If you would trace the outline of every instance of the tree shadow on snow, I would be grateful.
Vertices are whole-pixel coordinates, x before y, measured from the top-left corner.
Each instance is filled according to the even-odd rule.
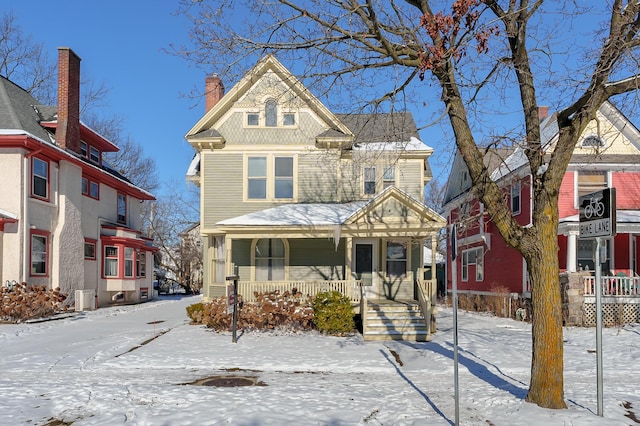
[[[497,389],[507,392],[519,399],[524,400],[528,391],[526,387],[523,388],[509,382],[499,375],[492,372],[484,365],[460,353],[460,348],[458,354],[458,360],[459,364],[467,368],[469,372]],[[415,349],[424,350],[428,350],[446,357],[453,361],[454,355],[453,349],[449,349],[444,347],[438,343],[430,342],[420,345],[415,345],[408,342],[402,342]],[[488,364],[498,370],[500,374],[514,381],[521,382],[501,372],[499,368],[492,364]]]
[[[429,397],[426,393],[425,393],[419,388],[402,372],[398,366],[390,357],[384,350],[379,350],[385,358],[396,370],[399,376],[403,379],[415,390],[419,393],[432,408],[435,412],[448,422],[449,424],[454,425],[454,421],[448,418],[435,404]]]

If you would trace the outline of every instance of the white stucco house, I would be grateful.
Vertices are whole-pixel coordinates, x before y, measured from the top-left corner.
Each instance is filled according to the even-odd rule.
[[[72,299],[77,295],[82,295],[86,309],[115,303],[144,301],[153,297],[153,253],[156,249],[141,231],[140,210],[143,201],[154,200],[153,195],[135,185],[102,161],[102,153],[118,151],[118,147],[80,121],[80,59],[70,48],[58,48],[58,106],[43,106],[26,91],[4,77],[0,77],[0,282],[25,282],[29,285],[44,285],[48,288],[58,288]]]

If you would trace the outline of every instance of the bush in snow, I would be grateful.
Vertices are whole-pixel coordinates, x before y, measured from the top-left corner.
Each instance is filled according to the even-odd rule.
[[[23,282],[10,288],[4,287],[0,290],[1,303],[0,304],[0,319],[15,322],[25,321],[30,319],[43,318],[51,316],[62,311],[66,311],[67,307],[62,305],[67,297],[57,289],[52,290],[45,287],[47,286],[29,286]]]
[[[317,294],[313,301],[314,323],[318,330],[330,334],[345,334],[353,331],[355,327],[354,316],[349,298],[337,291],[322,292]]]
[[[246,330],[268,330],[273,329],[296,330],[307,330],[313,328],[313,309],[308,301],[300,293],[287,291],[283,293],[277,291],[268,293],[254,293],[258,303],[247,304],[242,302],[242,297],[238,296],[238,320],[237,327]],[[187,313],[193,322],[205,325],[210,328],[223,331],[231,331],[233,315],[227,312],[227,299],[222,297],[214,299],[207,303],[191,305],[187,309]]]

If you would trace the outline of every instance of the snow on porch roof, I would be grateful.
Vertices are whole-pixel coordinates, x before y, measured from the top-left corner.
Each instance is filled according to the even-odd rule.
[[[640,223],[640,211],[636,210],[617,210],[616,215],[616,219],[617,223]],[[578,214],[566,217],[560,219],[559,223],[564,223],[579,222],[579,216]]]
[[[366,205],[368,201],[352,202],[339,204],[335,203],[323,204],[318,203],[306,204],[292,204],[284,205],[224,220],[217,223],[216,226],[322,226],[339,225],[343,223],[356,212]]]

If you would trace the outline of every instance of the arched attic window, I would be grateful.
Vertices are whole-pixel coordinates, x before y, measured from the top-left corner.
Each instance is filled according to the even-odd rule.
[[[277,102],[273,99],[268,99],[265,104],[265,126],[269,127],[273,127],[277,126]]]

